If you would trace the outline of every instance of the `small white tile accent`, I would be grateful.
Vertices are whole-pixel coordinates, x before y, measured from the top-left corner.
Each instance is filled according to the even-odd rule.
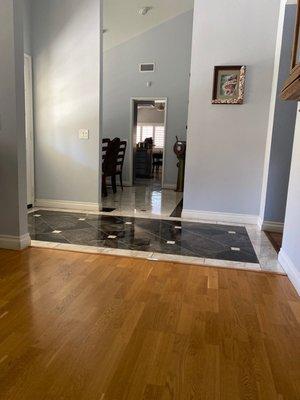
[[[167,241],[167,244],[171,245],[175,245],[177,243],[174,241]]]
[[[118,237],[114,235],[110,235],[109,234],[108,239],[115,239]]]
[[[175,229],[181,230],[183,228],[180,226],[175,226]]]
[[[234,231],[228,231],[228,234],[235,235],[237,233]]]
[[[42,216],[38,214],[34,214],[34,217],[37,218],[41,217]]]
[[[231,247],[231,250],[234,251],[239,252],[240,250],[240,248],[235,247]]]
[[[132,225],[134,223],[130,222],[125,222],[125,225]]]
[[[59,234],[62,232],[59,230],[55,230],[51,232],[54,234]]]
[[[82,221],[86,221],[86,218],[80,218],[77,220]]]

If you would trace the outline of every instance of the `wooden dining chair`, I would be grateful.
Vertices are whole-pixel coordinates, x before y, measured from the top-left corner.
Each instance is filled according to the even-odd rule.
[[[103,163],[107,150],[108,146],[111,140],[112,139],[107,138],[103,138],[102,141],[102,161]]]
[[[156,169],[156,172],[159,172],[160,168],[163,164],[163,153],[161,152],[157,153],[153,153],[152,171],[153,174]]]
[[[120,144],[118,156],[117,165],[117,170],[116,175],[119,176],[120,182],[120,184],[123,192],[123,169],[126,152],[127,145],[127,141],[121,141]]]
[[[115,138],[108,143],[107,149],[103,160],[102,167],[102,193],[104,197],[107,197],[107,188],[106,181],[107,177],[111,177],[113,191],[115,194],[117,190],[116,185],[116,180],[117,166],[120,144],[120,138]]]

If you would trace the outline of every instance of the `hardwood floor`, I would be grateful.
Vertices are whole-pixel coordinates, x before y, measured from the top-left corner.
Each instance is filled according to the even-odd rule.
[[[262,399],[275,400],[300,400],[300,300],[286,276],[148,261],[143,260],[41,249],[29,249],[22,252],[0,251],[0,398],[7,400],[78,400],[117,400],[121,399],[140,400],[226,400]]]
[[[282,233],[272,232],[265,231],[265,233],[269,239],[277,253],[279,253],[280,250],[282,246],[283,235]]]

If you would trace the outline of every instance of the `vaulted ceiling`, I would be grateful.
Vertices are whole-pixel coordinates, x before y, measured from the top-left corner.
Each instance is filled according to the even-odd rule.
[[[104,36],[104,50],[107,50],[120,44],[162,23],[167,20],[175,17],[180,14],[193,9],[194,4],[194,0],[104,0],[104,15],[103,19],[104,29],[107,30]],[[153,7],[145,16],[141,16],[138,11],[145,6]]]

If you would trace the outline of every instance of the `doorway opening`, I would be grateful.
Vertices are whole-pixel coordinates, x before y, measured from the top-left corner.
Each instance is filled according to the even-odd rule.
[[[25,123],[26,145],[26,160],[27,182],[27,207],[32,208],[34,204],[35,199],[34,176],[34,150],[33,127],[33,98],[32,65],[32,60],[30,55],[24,54],[24,77],[25,99]]]
[[[131,172],[130,181],[132,186],[146,186],[160,190],[163,188],[164,181],[165,159],[165,148],[167,129],[167,98],[135,98],[131,100],[131,122],[130,126],[131,132],[130,172]]]

